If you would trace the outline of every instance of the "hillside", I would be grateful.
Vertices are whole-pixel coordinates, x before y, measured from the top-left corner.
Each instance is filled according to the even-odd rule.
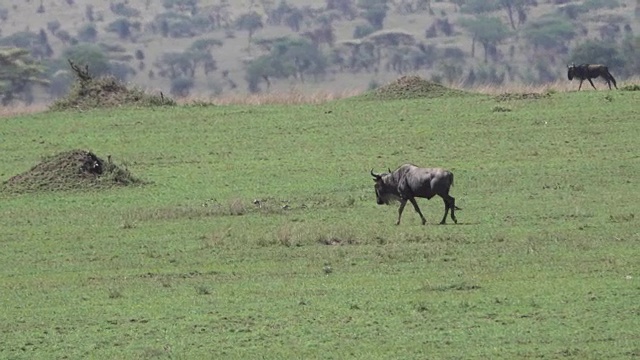
[[[592,0],[578,1],[556,0],[512,0],[510,9],[490,1],[367,0],[285,1],[167,0],[155,2],[148,0],[77,2],[73,0],[43,1],[27,0],[0,6],[0,46],[23,46],[47,66],[47,75],[52,83],[47,95],[37,95],[38,100],[48,101],[65,93],[71,80],[66,57],[89,63],[93,72],[111,73],[150,90],[170,92],[175,96],[204,97],[265,92],[355,92],[370,88],[407,74],[414,74],[443,83],[469,87],[491,84],[537,84],[564,79],[567,62],[606,62],[620,80],[640,72],[640,38],[635,35],[640,29],[638,18],[640,3],[634,0]]]

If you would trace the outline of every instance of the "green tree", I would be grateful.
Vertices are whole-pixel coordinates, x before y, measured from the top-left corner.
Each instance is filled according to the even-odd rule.
[[[522,30],[523,37],[532,47],[535,52],[540,49],[551,50],[562,53],[566,53],[566,45],[570,40],[574,38],[576,34],[572,23],[562,16],[554,15],[547,15],[541,17],[535,21],[528,23]]]
[[[125,17],[136,17],[140,16],[140,11],[132,7],[127,5],[127,1],[123,1],[125,2],[113,3],[110,4],[110,9],[115,15]],[[93,8],[91,8],[91,13],[93,13]]]
[[[171,84],[170,91],[171,94],[177,97],[187,97],[194,85],[194,79],[190,77],[179,76],[171,80]]]
[[[45,85],[49,83],[44,75],[45,69],[42,65],[37,63],[31,58],[27,49],[13,48],[0,50],[0,103],[5,106],[16,100],[22,101],[29,104],[33,101],[32,88],[35,84]]]
[[[87,23],[89,24],[83,25],[79,31],[77,36],[80,41],[87,42],[96,42],[98,33],[95,24],[91,23]]]
[[[506,25],[497,17],[478,16],[473,18],[464,18],[460,21],[460,25],[468,31],[472,36],[472,56],[475,56],[475,45],[476,41],[483,45],[484,53],[484,61],[487,62],[489,52],[511,35],[511,33]]]
[[[262,16],[254,11],[242,14],[237,20],[236,23],[236,27],[240,30],[244,30],[248,32],[248,52],[251,53],[251,44],[252,38],[256,31],[263,28]]]
[[[15,47],[29,50],[30,53],[33,58],[40,60],[48,58],[53,55],[53,51],[48,42],[47,38],[42,36],[38,33],[29,31],[20,31],[3,38],[0,38],[0,46],[11,47]]]
[[[388,0],[358,0],[357,7],[361,9],[362,13],[362,17],[366,20],[377,30],[383,29],[383,24],[388,12],[389,8],[388,4]]]
[[[78,44],[65,49],[62,56],[60,69],[65,68],[67,59],[71,59],[75,63],[81,66],[87,65],[92,76],[96,77],[108,74],[110,73],[110,64],[107,56],[103,50],[97,45],[91,44]]]
[[[515,16],[517,15],[519,25],[523,24],[527,18],[527,12],[529,7],[537,5],[537,2],[534,0],[499,0],[498,4],[506,11],[509,19],[510,24],[513,30],[517,29],[516,28]]]
[[[195,68],[193,63],[188,54],[184,52],[167,52],[169,53],[164,53],[159,61],[154,64],[160,69],[160,74],[164,74],[171,79],[174,79],[180,77],[187,77],[192,78],[195,73]]]
[[[217,64],[210,51],[215,47],[222,47],[223,42],[214,38],[202,38],[204,39],[199,39],[193,42],[187,50],[186,54],[193,64],[194,69],[202,65],[205,74],[206,76],[209,72],[217,70]]]
[[[500,5],[499,0],[466,0],[461,3],[461,10],[463,13],[474,14],[479,14],[491,12],[495,11],[500,9]]]
[[[578,64],[582,63],[601,64],[607,65],[611,69],[621,69],[624,67],[625,63],[616,44],[610,42],[589,39],[577,45],[571,50],[569,60],[574,63]]]
[[[302,82],[305,81],[306,76],[311,76],[317,79],[325,74],[328,64],[327,57],[307,39],[294,39],[286,37],[277,39],[271,43],[269,54],[258,57],[252,61],[247,65],[245,77],[250,92],[260,92],[260,83],[264,81],[269,88],[272,79],[282,79],[292,77]]]
[[[126,18],[120,18],[115,20],[108,25],[106,29],[109,32],[113,32],[117,34],[120,39],[126,39],[131,36],[131,28],[132,26],[130,21]]]
[[[628,35],[622,40],[621,46],[620,53],[625,63],[623,71],[623,76],[630,76],[636,74],[640,74],[640,36],[636,36]]]
[[[195,15],[198,11],[198,0],[163,0],[163,5],[167,10],[171,10],[176,9],[182,12],[188,12],[192,15]]]
[[[349,20],[353,20],[357,13],[354,4],[354,0],[325,0],[326,4],[326,9],[330,11],[332,10],[336,10]]]

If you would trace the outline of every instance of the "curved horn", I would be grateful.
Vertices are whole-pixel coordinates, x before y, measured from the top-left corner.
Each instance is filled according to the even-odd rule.
[[[371,169],[371,172],[370,172],[373,177],[375,178],[379,178],[381,176],[377,174],[375,174],[373,173],[373,169]]]
[[[393,171],[389,168],[388,167],[388,172],[390,173]]]

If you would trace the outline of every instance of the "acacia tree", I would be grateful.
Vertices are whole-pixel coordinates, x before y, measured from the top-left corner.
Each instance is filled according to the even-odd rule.
[[[353,20],[356,16],[356,11],[354,3],[354,0],[325,0],[326,4],[326,10],[336,10],[344,16],[349,20]]]
[[[328,65],[328,61],[325,55],[307,39],[293,39],[286,37],[282,37],[274,40],[270,46],[270,50],[269,54],[261,56],[247,64],[246,74],[245,78],[248,84],[249,91],[254,92],[260,92],[259,86],[262,81],[266,82],[268,88],[271,83],[271,79],[284,79],[292,77],[300,82],[304,82],[307,75],[317,78],[325,74]]]
[[[202,65],[205,75],[217,69],[217,65],[210,51],[215,47],[219,47],[223,45],[223,42],[217,39],[211,38],[206,38],[194,41],[185,53],[192,63],[194,71],[198,66]]]
[[[9,48],[11,49],[0,50],[0,103],[5,106],[15,100],[19,100],[29,104],[33,101],[32,88],[35,84],[45,85],[49,83],[44,77],[44,67],[34,61],[29,54],[29,50],[18,48]]]
[[[475,45],[476,41],[483,45],[484,53],[484,61],[487,62],[488,58],[488,54],[491,49],[495,49],[496,46],[512,34],[511,33],[505,24],[497,17],[490,17],[481,16],[473,18],[466,18],[462,19],[460,25],[466,29],[472,36],[472,56],[475,56]]]
[[[251,41],[253,36],[257,30],[262,29],[264,25],[262,20],[262,16],[254,11],[242,14],[237,20],[236,23],[236,27],[240,30],[244,30],[248,32],[248,52],[251,53],[250,49],[251,45]]]
[[[522,33],[525,39],[532,47],[533,51],[546,50],[551,54],[566,53],[568,49],[566,45],[568,41],[574,38],[576,34],[575,27],[572,23],[562,16],[548,15],[550,16],[543,16],[533,22],[528,23],[525,27],[522,28]]]
[[[514,12],[518,19],[518,25],[522,25],[526,21],[528,8],[537,4],[536,0],[499,0],[499,4],[507,13],[511,27],[514,31],[516,28],[516,24],[514,18]]]
[[[358,0],[357,6],[362,12],[362,16],[372,25],[374,29],[379,30],[383,28],[383,23],[389,9],[388,4],[388,0]]]

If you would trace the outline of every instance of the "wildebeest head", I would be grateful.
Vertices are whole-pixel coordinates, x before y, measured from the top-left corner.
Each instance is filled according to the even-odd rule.
[[[568,80],[572,80],[575,75],[575,64],[572,63],[572,64],[568,66]]]
[[[397,184],[394,184],[393,179],[391,175],[391,171],[389,168],[389,173],[385,174],[374,174],[372,168],[371,173],[373,177],[374,184],[374,188],[376,193],[376,200],[378,205],[388,205],[392,201],[399,200],[397,188]]]

